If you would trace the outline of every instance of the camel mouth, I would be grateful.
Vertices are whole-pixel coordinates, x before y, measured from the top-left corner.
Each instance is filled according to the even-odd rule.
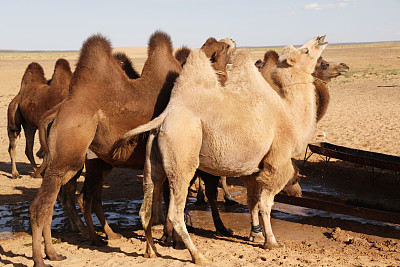
[[[326,35],[322,35],[324,36],[321,36],[317,38],[318,44],[318,46],[323,46],[328,44],[328,42],[325,42]]]

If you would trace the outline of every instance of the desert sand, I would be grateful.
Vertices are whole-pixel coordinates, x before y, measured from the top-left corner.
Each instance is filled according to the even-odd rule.
[[[245,208],[225,208],[221,201],[222,220],[234,231],[234,238],[216,236],[209,209],[189,205],[194,231],[190,236],[198,248],[212,261],[211,266],[400,266],[400,226],[360,222],[338,216],[305,216],[312,211],[301,209],[303,213],[295,216],[295,220],[281,218],[273,214],[272,225],[276,237],[286,248],[268,251],[246,239],[250,229],[249,217]],[[337,78],[330,83],[331,102],[325,117],[319,122],[312,141],[324,141],[343,146],[400,156],[400,43],[381,43],[377,44],[329,46],[322,55],[328,61],[346,63],[350,68],[349,74]],[[61,57],[66,58],[74,69],[79,52],[0,53],[0,174],[0,205],[17,207],[32,201],[42,180],[31,178],[32,169],[24,153],[25,140],[22,134],[17,147],[17,167],[23,178],[12,180],[6,125],[6,115],[9,102],[18,93],[21,79],[27,65],[35,60],[43,66],[47,78],[51,77],[56,60]],[[123,239],[110,241],[107,247],[95,247],[78,235],[67,230],[53,231],[56,251],[68,258],[59,262],[44,261],[55,266],[193,266],[189,252],[165,246],[159,239],[162,233],[160,226],[155,227],[153,232],[161,258],[144,259],[145,242],[144,235],[139,223],[129,228],[111,224],[115,231],[123,235]],[[371,175],[364,167],[334,159],[327,163],[315,154],[303,167],[301,158],[297,158],[301,168],[302,184],[322,183],[336,191],[354,189],[356,193],[365,197],[375,198],[374,192],[378,190],[383,197],[394,203],[399,200],[400,176],[384,170],[372,183]],[[33,266],[30,229],[10,233],[0,232],[0,266]],[[115,168],[108,177],[104,186],[104,200],[132,199],[140,200],[142,196],[141,171]],[[140,71],[146,58],[146,48],[116,48],[127,53],[132,58],[136,68]],[[246,202],[245,190],[239,180],[231,178],[227,180],[236,200],[244,207]],[[254,60],[262,58],[266,49],[250,49]],[[273,212],[277,214],[277,209],[286,207],[278,203]],[[35,152],[40,147],[36,139]],[[81,186],[83,180],[82,176],[79,180]]]

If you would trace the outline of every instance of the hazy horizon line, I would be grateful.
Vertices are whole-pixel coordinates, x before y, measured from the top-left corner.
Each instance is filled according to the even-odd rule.
[[[8,49],[0,49],[0,53],[32,53],[53,52],[78,52],[81,50],[30,50]],[[400,42],[400,40],[394,40],[390,41],[381,41],[359,42],[353,42],[333,43],[329,43],[329,46],[346,45],[359,45],[370,44],[391,43],[396,43]],[[270,45],[266,46],[238,46],[237,49],[251,49],[270,48],[282,48],[286,46],[287,45]],[[112,47],[113,49],[117,48],[126,47],[137,47],[135,46],[122,46],[120,47]],[[295,46],[301,46],[301,44],[299,45],[292,45]]]

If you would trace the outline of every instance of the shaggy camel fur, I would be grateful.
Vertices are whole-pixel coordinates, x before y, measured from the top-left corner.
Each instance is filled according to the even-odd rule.
[[[199,169],[216,176],[242,177],[248,191],[248,204],[251,214],[256,205],[259,206],[266,232],[265,248],[280,247],[274,236],[270,222],[270,213],[274,197],[287,183],[293,176],[294,172],[291,157],[303,151],[315,126],[315,98],[312,73],[318,59],[325,47],[324,37],[316,37],[298,50],[291,46],[286,47],[273,74],[279,79],[286,97],[282,98],[269,86],[250,60],[248,53],[243,52],[236,55],[233,62],[233,68],[224,88],[219,85],[217,77],[208,60],[202,51],[192,51],[174,87],[169,104],[162,114],[148,123],[130,131],[123,136],[125,142],[144,132],[150,131],[146,149],[147,153],[144,171],[144,198],[140,213],[147,241],[146,256],[151,257],[157,256],[151,233],[152,217],[154,210],[153,203],[157,203],[164,178],[168,177],[171,195],[168,218],[190,252],[194,263],[203,263],[208,261],[197,249],[191,240],[184,223],[184,210],[189,183],[195,171]]]
[[[76,180],[80,175],[76,175],[74,180],[69,183],[72,186],[62,186],[58,198],[62,203],[68,215],[71,225],[72,231],[81,232],[83,236],[90,238],[90,236],[87,229],[79,217],[75,208],[75,202]],[[130,58],[123,52],[118,52],[113,54],[113,57],[128,77],[132,79],[138,78],[139,74],[134,69]],[[55,117],[59,109],[60,103],[47,111],[41,116],[39,132],[41,143],[46,143],[46,137],[45,135],[48,131],[47,126]],[[101,201],[100,205],[95,201],[94,209],[99,220],[102,224],[107,235],[115,238],[118,237],[110,228],[104,218],[104,213],[102,212]],[[40,168],[36,170],[33,176],[39,177],[43,171],[46,164],[43,164]],[[85,192],[86,184],[85,182],[82,190]],[[90,228],[90,221],[88,224],[88,228]],[[82,203],[78,201],[78,205]]]
[[[145,153],[145,136],[139,139],[128,149],[124,151],[122,159],[116,160],[112,159],[110,152],[116,142],[127,130],[147,122],[161,112],[167,104],[173,84],[181,69],[179,62],[172,56],[172,44],[169,36],[161,32],[156,32],[151,37],[149,43],[148,58],[144,66],[141,78],[130,80],[110,58],[111,50],[109,42],[101,36],[93,36],[84,43],[76,70],[71,82],[71,94],[61,105],[52,125],[48,139],[48,148],[45,141],[43,147],[50,151],[43,164],[46,168],[43,184],[30,208],[33,237],[33,256],[35,263],[39,266],[44,265],[40,249],[40,237],[43,232],[45,239],[45,253],[52,260],[62,260],[61,256],[57,255],[51,243],[50,228],[52,209],[54,205],[55,195],[61,185],[66,183],[81,170],[85,159],[85,154],[88,148],[95,153],[98,158],[86,161],[86,179],[88,183],[83,197],[84,215],[88,226],[93,225],[91,221],[91,202],[94,196],[99,196],[93,200],[101,201],[101,187],[103,179],[113,166],[126,167],[138,169],[143,168]],[[94,229],[88,229],[92,240],[98,239]],[[67,129],[74,129],[73,133]],[[69,188],[75,188],[72,184]]]
[[[23,127],[26,139],[26,144],[25,153],[35,171],[37,167],[33,154],[34,137],[39,125],[40,120],[45,112],[46,112],[62,101],[67,95],[69,90],[69,86],[72,74],[68,60],[62,59],[58,59],[55,65],[54,72],[51,80],[47,81],[45,77],[43,69],[40,64],[34,62],[28,65],[21,82],[21,89],[9,104],[7,117],[8,121],[7,126],[9,141],[9,150],[12,166],[12,178],[19,178],[20,176],[16,167],[16,140],[21,131],[21,126]]]
[[[317,62],[314,72],[312,74],[314,78],[314,84],[316,88],[316,95],[317,117],[317,122],[320,121],[325,114],[330,100],[329,88],[327,87],[327,83],[329,83],[332,79],[342,75],[346,74],[349,68],[345,63],[337,63],[329,62],[325,61],[321,56]],[[274,89],[279,93],[281,89],[278,86],[271,78],[271,71],[278,63],[279,56],[277,52],[273,50],[265,52],[263,61],[257,60],[255,64],[263,76],[272,87]]]

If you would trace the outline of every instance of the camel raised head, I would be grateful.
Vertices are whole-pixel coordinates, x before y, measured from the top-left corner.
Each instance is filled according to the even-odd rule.
[[[45,113],[63,100],[67,95],[72,74],[68,60],[62,59],[58,59],[55,64],[53,76],[50,80],[46,80],[42,66],[35,62],[29,64],[24,73],[21,83],[21,87],[18,93],[9,104],[7,116],[7,128],[9,140],[9,150],[12,166],[12,178],[19,178],[20,175],[16,167],[16,140],[21,131],[21,125],[24,130],[26,141],[26,146],[25,153],[35,171],[37,167],[33,153],[34,138],[36,131],[39,127],[40,121],[42,117]]]
[[[190,252],[194,263],[203,263],[208,261],[197,249],[188,233],[184,223],[184,210],[189,183],[197,168],[215,176],[224,176],[241,177],[247,188],[248,195],[247,199],[250,213],[258,204],[266,232],[265,248],[280,247],[273,234],[270,222],[270,214],[274,198],[294,175],[294,171],[291,158],[307,145],[307,139],[315,126],[315,98],[312,73],[318,59],[325,47],[324,37],[316,37],[301,48],[286,47],[273,74],[282,86],[282,91],[289,96],[284,100],[271,88],[252,63],[248,53],[239,51],[234,58],[232,69],[224,87],[220,85],[216,74],[205,54],[201,51],[192,51],[172,91],[168,105],[161,115],[151,121],[128,132],[124,136],[125,145],[139,134],[149,131],[144,172],[144,198],[140,213],[147,241],[146,256],[151,257],[157,256],[151,232],[151,224],[153,213],[153,203],[157,203],[163,181],[168,177],[171,198],[168,214],[168,218]],[[258,219],[252,218],[253,225]]]
[[[346,74],[349,68],[345,63],[339,63],[329,62],[325,61],[321,56],[318,60],[313,73],[312,74],[314,78],[314,84],[316,88],[317,121],[320,121],[325,114],[329,104],[330,98],[329,89],[327,85],[332,79],[342,75]],[[274,68],[278,63],[279,56],[277,52],[273,50],[268,50],[264,55],[263,61],[259,60],[254,64],[259,70],[263,76],[272,87],[274,89],[279,93],[280,89],[272,79],[271,74],[272,68]]]

